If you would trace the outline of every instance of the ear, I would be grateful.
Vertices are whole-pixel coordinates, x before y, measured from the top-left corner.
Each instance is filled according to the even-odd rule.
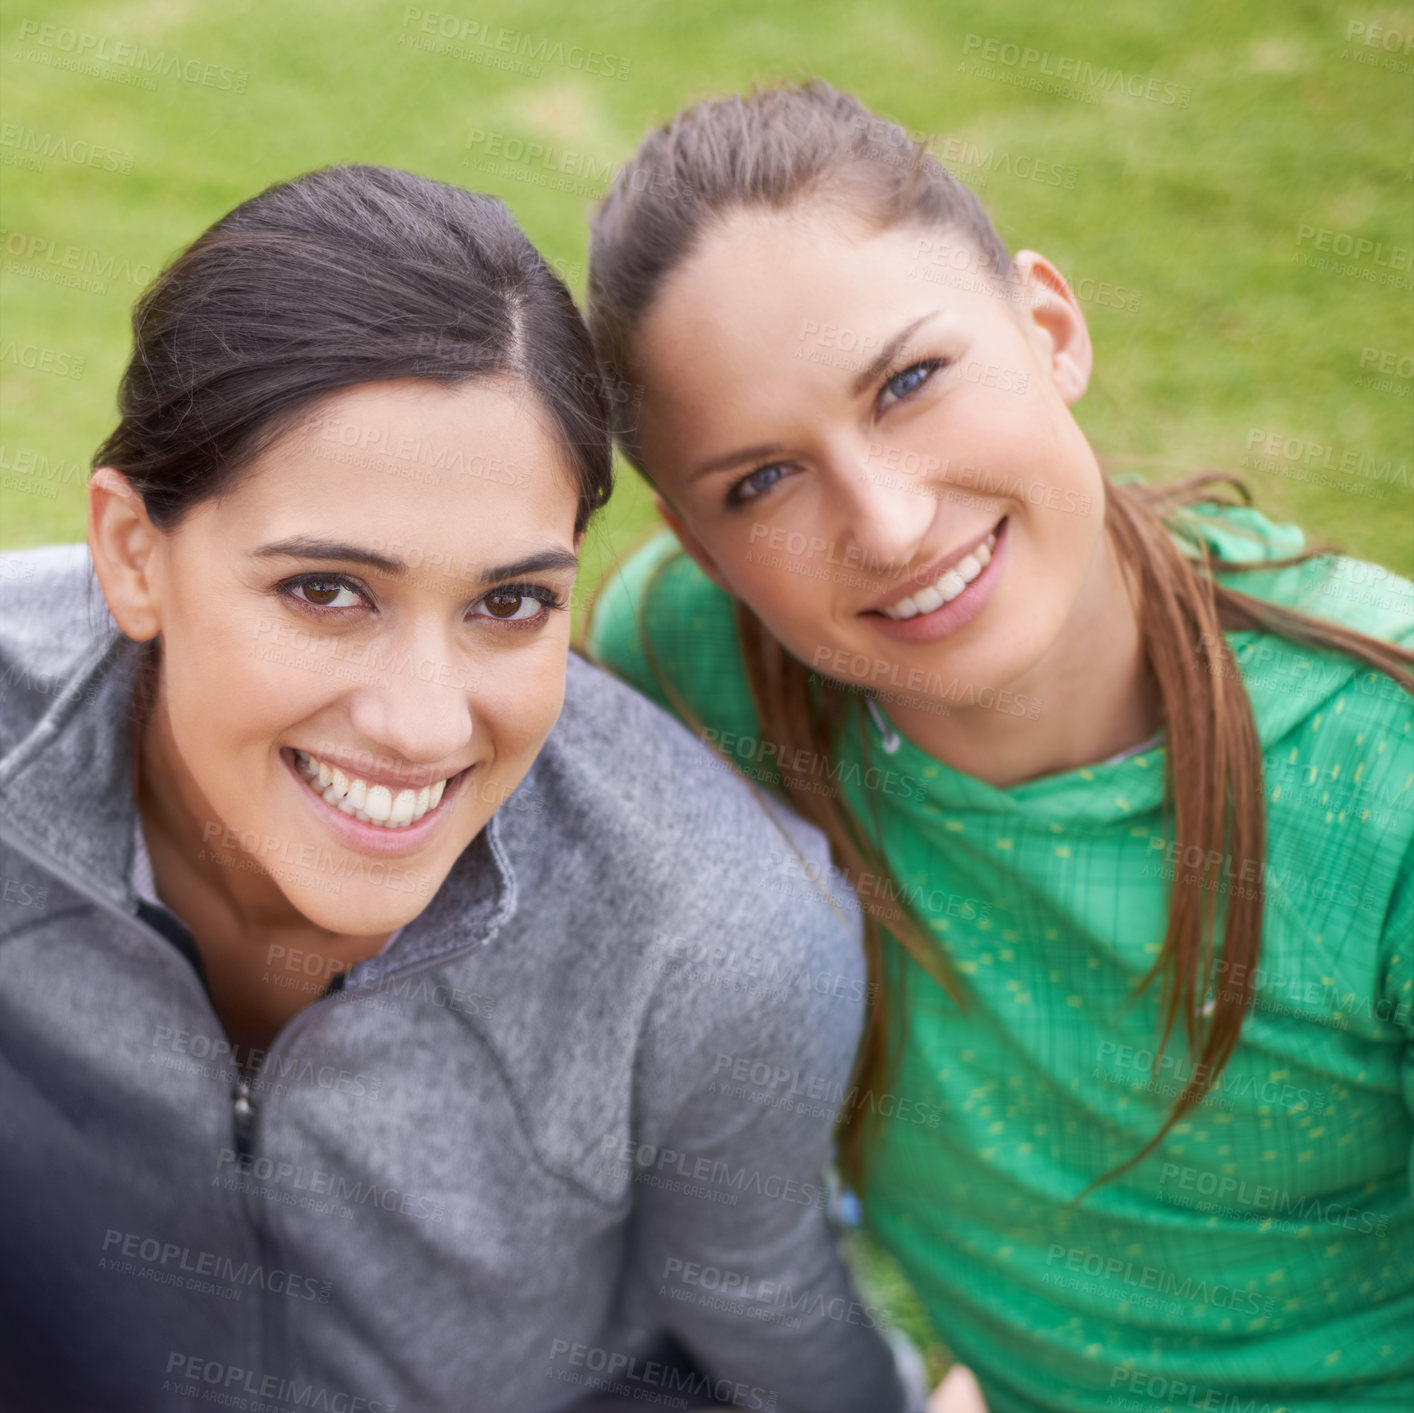
[[[1063,277],[1051,263],[1035,251],[1025,250],[1018,253],[1013,263],[1015,272],[1028,297],[1018,311],[1042,363],[1049,367],[1056,389],[1067,405],[1073,406],[1086,392],[1093,364],[1093,350],[1086,322],[1074,295]]]
[[[126,477],[112,467],[97,468],[88,483],[89,515],[87,538],[97,576],[112,617],[126,636],[141,643],[156,637],[160,629],[159,597],[155,583],[161,532],[151,522],[140,497]]]
[[[715,561],[661,494],[654,493],[654,504],[659,514],[679,540],[683,549],[710,581],[725,592],[731,593]]]

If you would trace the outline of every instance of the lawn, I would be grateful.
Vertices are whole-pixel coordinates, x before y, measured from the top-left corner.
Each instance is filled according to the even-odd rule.
[[[1097,346],[1097,378],[1078,415],[1097,448],[1126,468],[1223,467],[1241,472],[1271,511],[1405,573],[1414,570],[1413,405],[1414,7],[1317,3],[1005,4],[956,1],[683,6],[479,2],[455,11],[347,0],[59,3],[16,0],[0,28],[8,100],[0,130],[4,283],[0,306],[0,547],[79,538],[86,464],[114,420],[114,389],[127,349],[126,312],[147,277],[214,218],[264,185],[325,163],[354,160],[395,165],[501,194],[577,291],[583,289],[584,212],[645,127],[704,92],[815,72],[849,88],[911,129],[938,135],[939,150],[988,205],[1006,242],[1050,254],[1080,291]],[[591,551],[590,575],[641,532],[652,512],[628,471]]]
[[[1097,376],[1077,415],[1098,450],[1125,469],[1227,468],[1245,476],[1263,506],[1360,555],[1414,573],[1414,102],[1414,6],[1322,0],[1075,4],[970,0],[799,0],[768,7],[736,0],[693,6],[442,0],[451,10],[352,0],[192,0],[16,1],[0,27],[7,100],[0,130],[3,278],[0,294],[0,548],[80,538],[87,461],[114,422],[114,389],[127,352],[127,310],[148,277],[213,219],[266,184],[330,162],[389,164],[501,194],[578,294],[582,289],[586,209],[645,128],[695,96],[776,78],[821,74],[914,130],[938,135],[938,149],[987,204],[1010,248],[1035,247],[1055,259],[1079,291],[1097,345]],[[588,553],[590,582],[645,529],[653,515],[642,488],[627,470]]]

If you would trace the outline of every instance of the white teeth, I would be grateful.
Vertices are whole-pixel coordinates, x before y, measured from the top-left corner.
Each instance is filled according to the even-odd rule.
[[[430,786],[404,788],[395,794],[388,787],[370,784],[362,778],[352,777],[303,751],[294,751],[297,769],[324,801],[364,823],[378,824],[390,829],[408,828],[441,803],[448,780],[443,779]]]
[[[996,535],[994,531],[978,546],[929,586],[917,591],[881,611],[895,621],[903,621],[923,613],[931,613],[963,592],[967,585],[976,580],[992,559],[992,551],[996,543]]]
[[[416,791],[411,789],[404,789],[397,794],[393,801],[388,823],[393,826],[400,827],[411,822],[416,802]]]

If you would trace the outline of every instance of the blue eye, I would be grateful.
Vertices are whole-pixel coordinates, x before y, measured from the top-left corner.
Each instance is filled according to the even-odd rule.
[[[789,469],[785,464],[777,463],[760,467],[733,484],[728,493],[727,500],[729,505],[739,505],[745,501],[759,497],[780,481]]]
[[[881,401],[885,394],[891,394],[894,401],[899,401],[921,388],[944,363],[943,359],[931,359],[918,362],[889,377],[883,385],[880,395]]]

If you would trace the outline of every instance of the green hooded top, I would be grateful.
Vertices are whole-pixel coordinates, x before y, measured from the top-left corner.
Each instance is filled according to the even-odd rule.
[[[1136,991],[1160,950],[1179,845],[1164,831],[1164,739],[1118,759],[999,788],[942,764],[888,725],[887,698],[850,714],[829,773],[893,872],[884,907],[906,903],[936,940],[964,987],[963,1009],[889,937],[885,940],[893,1032],[905,1041],[889,1094],[853,1096],[876,1113],[863,1216],[910,1276],[943,1340],[977,1373],[993,1413],[1174,1408],[1335,1413],[1355,1406],[1414,1407],[1414,1201],[1411,1185],[1414,1075],[1414,702],[1394,681],[1341,654],[1314,652],[1268,633],[1229,633],[1264,750],[1267,842],[1264,927],[1253,1003],[1234,1054],[1206,1097],[1144,1161],[1073,1205],[1084,1187],[1133,1155],[1158,1131],[1195,1065],[1179,1032],[1159,1056],[1159,985]],[[604,589],[589,640],[598,660],[672,710],[663,677],[723,754],[756,779],[774,780],[741,665],[730,601],[662,534],[631,558]],[[1234,574],[1233,588],[1408,646],[1414,645],[1414,584],[1360,561],[1324,555],[1299,565]],[[1222,559],[1279,560],[1304,549],[1302,532],[1248,509],[1201,507],[1187,521]],[[1218,890],[1252,886],[1258,862],[1224,858]]]

